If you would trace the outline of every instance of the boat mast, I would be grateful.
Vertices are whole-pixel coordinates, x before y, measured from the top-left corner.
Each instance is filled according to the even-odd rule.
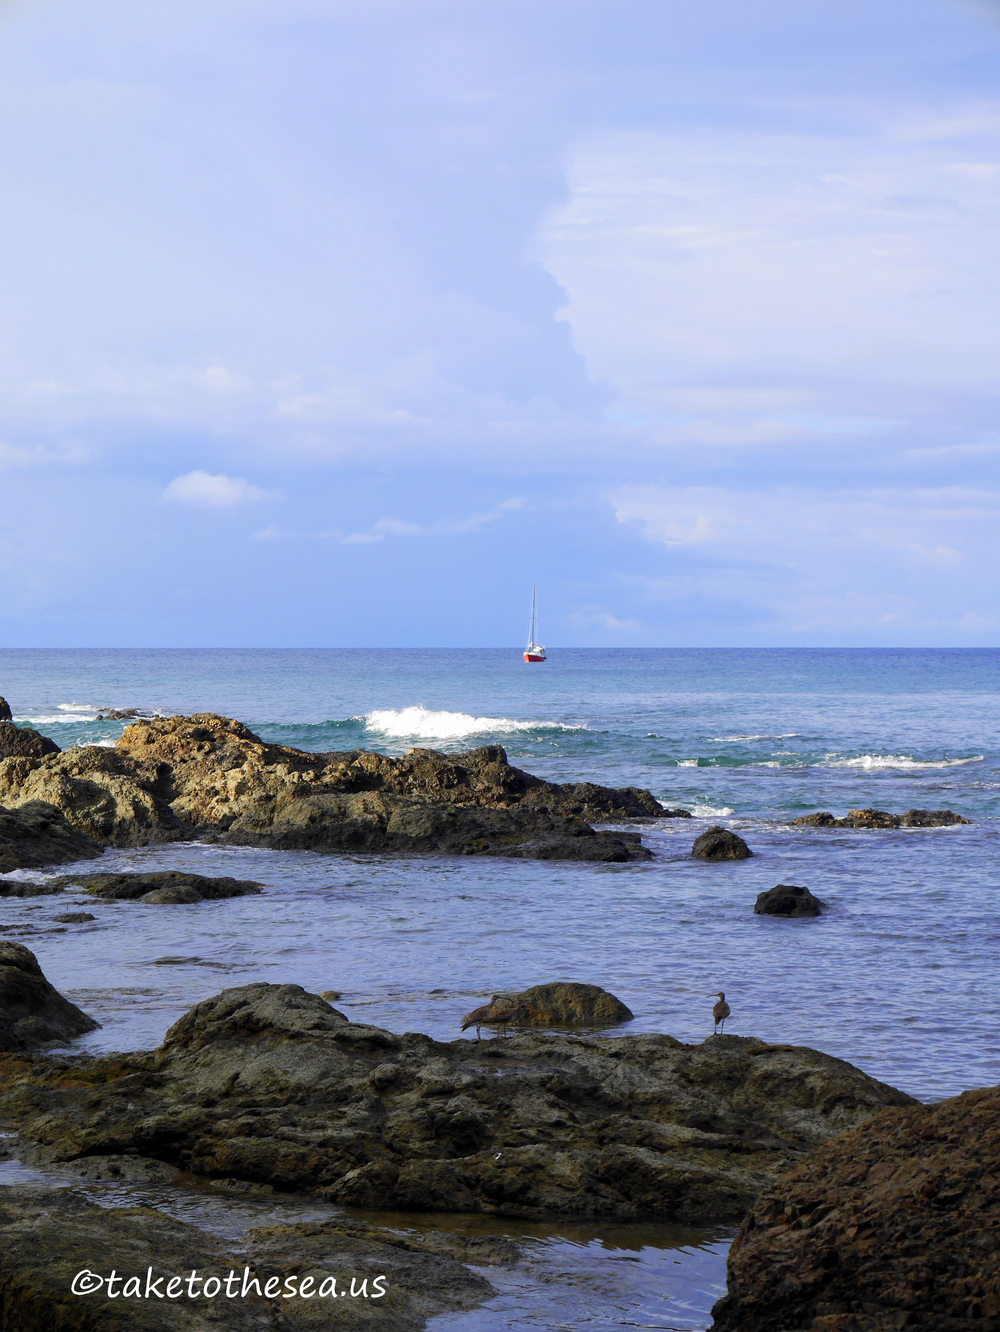
[[[529,647],[535,645],[536,625],[536,585],[533,585],[530,620],[528,641]]]

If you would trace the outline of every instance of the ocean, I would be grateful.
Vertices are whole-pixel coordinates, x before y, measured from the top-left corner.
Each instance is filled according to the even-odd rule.
[[[267,886],[263,896],[183,907],[101,906],[93,924],[60,928],[50,919],[72,899],[2,899],[3,932],[33,948],[52,982],[104,1025],[74,1048],[100,1050],[152,1047],[183,1010],[223,988],[258,979],[342,991],[337,1007],[359,1020],[452,1040],[463,1013],[494,991],[563,979],[603,984],[636,1012],[627,1030],[668,1032],[687,1042],[710,1035],[713,993],[724,989],[734,1010],[727,1031],[822,1049],[927,1101],[1000,1081],[997,992],[1000,784],[1000,650],[552,650],[546,664],[526,665],[511,650],[0,650],[0,687],[18,723],[34,726],[61,744],[113,744],[125,723],[96,720],[101,709],[136,707],[169,714],[211,710],[240,718],[266,739],[314,750],[368,748],[395,755],[417,745],[456,752],[485,743],[503,743],[512,762],[551,780],[642,786],[695,816],[644,828],[653,861],[620,865],[276,852],[191,844],[106,853],[108,869],[179,868],[258,879]],[[727,1233],[662,1226],[530,1225],[463,1218],[409,1217],[398,1224],[488,1227],[524,1237],[525,1261],[507,1273],[488,1272],[501,1294],[481,1310],[432,1320],[433,1332],[644,1328],[701,1332],[723,1284]],[[856,831],[788,827],[797,814],[863,807],[953,809],[973,823],[945,828]],[[125,1192],[221,1231],[240,1225],[247,1202],[225,1204],[201,1191],[169,1197],[135,1189]],[[753,916],[756,894],[781,882],[806,885],[829,906],[821,919],[794,921]],[[691,842],[711,822],[739,830],[755,853],[749,861],[708,865],[690,858]],[[36,1176],[14,1163],[0,1169],[0,1180]]]

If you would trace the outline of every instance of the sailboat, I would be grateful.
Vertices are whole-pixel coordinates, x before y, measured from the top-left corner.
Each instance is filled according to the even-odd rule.
[[[546,658],[546,651],[544,646],[537,643],[536,608],[536,587],[533,585],[528,641],[523,656],[525,662],[544,662]]]

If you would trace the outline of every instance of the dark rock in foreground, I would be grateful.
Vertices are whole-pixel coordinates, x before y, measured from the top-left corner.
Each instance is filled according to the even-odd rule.
[[[813,895],[807,887],[780,884],[758,895],[754,907],[754,913],[792,918],[816,917],[822,914],[825,904]]]
[[[99,1024],[58,993],[44,976],[35,955],[23,945],[9,941],[0,941],[0,1050],[20,1051],[54,1042],[63,1042],[98,1028]]]
[[[12,720],[12,711],[6,699],[0,696],[0,722]]]
[[[900,815],[870,808],[850,810],[846,817],[838,819],[826,810],[794,819],[789,826],[885,829],[948,826],[962,824],[971,824],[970,820],[949,810],[933,810],[911,809]]]
[[[57,882],[60,887],[71,887],[88,894],[107,900],[127,900],[155,904],[189,903],[260,894],[263,886],[254,881],[242,881],[227,877],[212,877],[175,871],[146,873],[95,874],[80,876],[63,876]]]
[[[23,1332],[277,1332],[420,1332],[432,1315],[473,1308],[495,1292],[488,1282],[448,1256],[428,1251],[418,1240],[346,1221],[270,1227],[251,1231],[237,1253],[226,1249],[216,1236],[147,1207],[103,1208],[75,1191],[0,1187],[0,1249],[3,1255],[0,1313],[3,1327]],[[71,1294],[73,1278],[84,1271],[106,1277],[115,1271],[119,1279],[110,1298],[106,1286],[87,1294]],[[336,1278],[336,1297],[318,1294],[329,1277]],[[206,1299],[202,1282],[216,1280]],[[305,1299],[298,1293],[310,1276]],[[193,1272],[198,1284],[187,1287]]]
[[[100,856],[103,849],[67,820],[63,813],[51,803],[33,800],[14,809],[0,808],[0,874],[21,868],[37,868]]]
[[[11,721],[0,721],[0,759],[11,757],[42,758],[61,752],[59,746],[53,741],[30,728],[15,726]]]
[[[706,860],[740,860],[748,858],[753,854],[744,840],[737,834],[720,826],[712,826],[705,830],[695,841],[692,847],[692,856]]]
[[[523,1015],[515,1026],[580,1026],[585,1027],[615,1024],[633,1019],[634,1015],[630,1009],[612,994],[597,985],[568,982],[559,982],[533,987],[516,994],[500,996],[505,1000],[513,1000],[521,1006]]]
[[[713,1332],[880,1332],[892,1328],[915,1328],[938,1332],[994,1332],[1000,1325],[1000,1267],[996,1261],[1000,1234],[1000,1088],[972,1091],[934,1106],[886,1111],[859,1129],[833,1140],[763,1193],[744,1223],[730,1253],[728,1295],[716,1306]]]
[[[174,1025],[157,1051],[88,1059],[48,1056],[43,1066],[9,1055],[0,1058],[0,1113],[49,1161],[116,1155],[156,1158],[200,1175],[310,1192],[340,1205],[431,1211],[482,1212],[512,1216],[641,1217],[708,1223],[739,1220],[763,1186],[812,1148],[888,1106],[910,1104],[912,1099],[841,1061],[815,1051],[724,1035],[689,1047],[666,1035],[568,1037],[530,1032],[498,1040],[440,1042],[350,1022],[321,998],[292,985],[255,984],[229,990],[196,1006]]]
[[[637,833],[596,831],[590,823],[649,820],[664,812],[649,792],[634,788],[607,788],[588,783],[557,784],[544,781],[509,765],[501,746],[488,746],[456,756],[418,748],[397,759],[359,750],[317,754],[265,743],[239,722],[210,713],[187,717],[145,719],[127,727],[116,748],[82,747],[46,757],[12,757],[0,762],[0,800],[46,799],[56,805],[76,828],[102,845],[133,846],[200,835],[235,843],[285,849],[426,852],[618,863],[650,858]]]

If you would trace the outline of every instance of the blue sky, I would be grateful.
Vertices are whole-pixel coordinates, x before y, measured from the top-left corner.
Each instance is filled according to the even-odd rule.
[[[0,646],[498,646],[522,639],[532,582],[539,586],[544,636],[552,645],[996,645],[1000,639],[997,571],[1000,439],[1000,5],[972,0],[705,0],[131,0],[8,0],[0,10],[0,170],[6,185],[0,232]]]

